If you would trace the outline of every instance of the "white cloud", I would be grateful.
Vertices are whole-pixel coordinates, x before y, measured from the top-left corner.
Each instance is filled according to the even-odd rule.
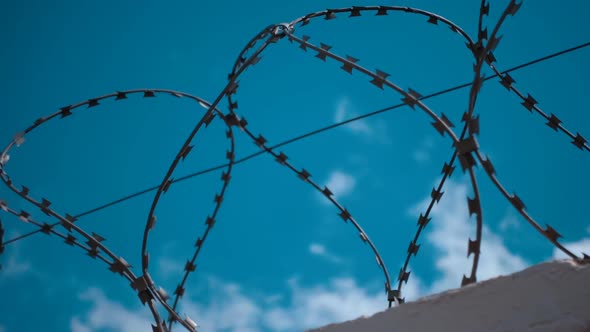
[[[31,263],[25,259],[21,253],[20,243],[14,243],[11,247],[7,247],[2,257],[3,258],[0,262],[2,266],[0,270],[0,277],[15,278],[31,272],[34,272]],[[11,238],[18,236],[18,234],[13,234]]]
[[[321,257],[333,263],[340,263],[344,260],[341,258],[334,254],[328,251],[324,245],[317,243],[311,243],[308,248],[310,253],[319,257]]]
[[[356,179],[351,175],[347,173],[337,170],[331,172],[326,183],[326,187],[333,193],[335,198],[339,199],[351,193],[354,189],[356,185]],[[323,195],[318,194],[320,201],[326,204],[331,204]]]
[[[518,217],[510,210],[511,211],[507,212],[500,222],[499,227],[502,232],[512,229],[516,230],[520,228],[520,224],[518,220]]]
[[[432,220],[428,225],[426,239],[437,251],[435,265],[441,276],[434,281],[426,293],[434,293],[460,286],[463,274],[469,275],[472,259],[467,257],[467,248],[468,238],[475,239],[475,220],[470,220],[467,205],[468,188],[467,184],[447,180],[445,187],[445,193],[439,204],[434,207],[431,213]],[[477,275],[478,281],[515,272],[524,269],[528,264],[523,258],[510,252],[503,242],[501,237],[493,232],[484,223],[483,230],[481,252]],[[410,210],[413,214],[423,212],[431,198],[427,198]]]
[[[334,122],[337,123],[354,117],[358,114],[350,111],[351,105],[350,101],[346,98],[340,98],[336,106],[336,110],[334,114]],[[364,119],[360,119],[362,120],[357,120],[344,125],[344,128],[346,128],[352,132],[357,134],[361,134],[369,136],[373,135],[373,130]]]
[[[422,141],[422,142],[420,146],[413,153],[413,158],[417,163],[422,164],[427,162],[430,161],[431,157],[431,152],[434,147],[434,143],[432,139],[431,138],[427,138]]]
[[[335,278],[324,284],[307,287],[301,286],[296,279],[289,280],[287,286],[290,294],[285,301],[266,301],[271,296],[249,296],[238,285],[210,279],[208,287],[212,294],[208,303],[194,301],[187,295],[181,302],[180,313],[188,315],[199,324],[200,330],[211,332],[256,332],[265,330],[282,331],[298,331],[368,315],[384,310],[387,306],[385,294],[377,287],[372,290],[360,286],[352,278]],[[82,317],[78,316],[73,317],[70,322],[70,332],[92,332],[105,329],[125,332],[150,330],[152,318],[146,308],[129,309],[114,300],[108,299],[102,291],[92,287],[80,295],[81,299],[92,303],[91,310]]]
[[[70,320],[70,328],[71,332],[92,332],[92,330],[87,326],[82,323],[78,317],[75,317]]]
[[[184,270],[184,266],[182,262],[163,256],[163,257],[158,258],[157,262],[158,268],[158,273],[164,278],[168,278],[175,275],[180,276]]]
[[[133,309],[128,309],[119,303],[106,297],[102,290],[95,288],[90,288],[78,296],[81,300],[92,303],[92,307],[88,313],[82,318],[78,316],[73,317],[70,321],[70,330],[73,332],[91,332],[106,329],[123,332],[150,331],[152,319],[147,309],[140,307]]]
[[[6,332],[6,329],[2,326],[0,326],[0,332]]]
[[[576,241],[563,243],[563,246],[579,257],[584,253],[590,256],[590,236],[589,236]],[[554,248],[553,253],[553,259],[563,259],[570,257],[557,248]],[[590,235],[590,225],[586,230],[589,235]]]
[[[387,126],[385,122],[381,120],[372,120],[370,124],[366,119],[359,119],[341,126],[354,135],[358,135],[372,142],[375,141],[382,144],[391,144],[391,138],[387,131]],[[352,104],[347,97],[342,97],[337,100],[333,119],[334,123],[338,123],[344,121],[357,117],[359,114],[355,112]]]

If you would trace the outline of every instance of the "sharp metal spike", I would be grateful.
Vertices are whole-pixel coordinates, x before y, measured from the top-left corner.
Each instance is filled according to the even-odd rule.
[[[475,276],[469,278],[464,275],[462,279],[461,286],[461,287],[468,286],[466,285],[472,284],[476,282],[476,280]]]
[[[369,82],[381,89],[383,89],[383,85],[387,77],[391,75],[377,69],[376,72],[375,77],[374,75],[373,79]]]
[[[65,243],[71,246],[72,246],[76,243],[76,239],[72,234],[68,234],[64,240]]]
[[[361,11],[359,7],[352,7],[350,11],[350,13],[349,17],[357,17],[361,16]]]
[[[68,116],[72,115],[72,111],[71,113],[72,107],[70,106],[65,106],[60,109],[61,114],[61,118],[64,118]]]
[[[513,194],[510,198],[510,202],[514,205],[516,209],[521,211],[525,209],[525,205],[521,199],[515,194]]]
[[[445,132],[445,128],[443,124],[442,123],[438,121],[435,121],[431,123],[433,126],[437,131],[440,135],[444,137]]]
[[[87,106],[88,104],[87,108],[89,108],[94,107],[99,105],[99,101],[96,99],[91,99],[87,101]]]
[[[43,232],[45,234],[49,235],[51,233],[52,227],[52,226],[46,223],[43,223],[41,227],[41,232]]]
[[[210,216],[208,216],[206,220],[206,225],[209,225],[207,226],[212,227],[215,223],[215,219]],[[219,196],[216,196],[216,200],[217,202],[217,197]]]
[[[506,12],[511,15],[514,16],[522,5],[522,2],[518,3],[517,4],[515,0],[512,0],[506,9]]]
[[[280,152],[279,156],[276,157],[277,162],[278,162],[283,165],[285,165],[286,161],[289,158],[282,152]]]
[[[192,261],[187,260],[184,270],[188,272],[194,272],[196,269],[196,265],[191,262]]]
[[[572,143],[573,144],[580,149],[583,149],[587,142],[587,140],[579,133],[578,132]]]
[[[343,62],[343,64],[340,68],[349,73],[350,74],[352,74],[352,71],[354,67],[353,64],[359,61],[359,60],[353,57],[347,55],[346,57],[345,57],[348,62]]]
[[[465,154],[470,153],[478,149],[479,147],[478,143],[474,136],[470,136],[467,138],[459,141],[455,143],[454,144],[459,154]]]
[[[478,135],[480,131],[479,116],[478,114],[478,116],[473,118],[468,122],[468,126],[469,132],[473,135]]]
[[[442,197],[444,193],[444,192],[437,190],[434,187],[431,192],[431,198],[437,202],[438,203]]]
[[[556,230],[549,225],[546,225],[546,229],[544,231],[545,235],[553,242],[557,242],[557,240],[561,237],[562,237]]]
[[[21,210],[20,215],[19,213],[18,218],[22,221],[26,223],[30,222],[29,217],[30,219],[30,214],[28,212]]]
[[[488,38],[488,33],[487,28],[484,29],[479,31],[478,34],[478,39],[483,40]]]
[[[496,59],[493,53],[493,51],[492,53],[491,51],[487,53],[486,58],[487,59],[485,59],[488,64],[492,64],[492,63],[496,62]]]
[[[472,254],[480,253],[479,252],[479,241],[469,239],[468,242],[468,248],[467,257],[468,257]]]
[[[472,214],[481,215],[481,208],[479,200],[476,200],[474,197],[473,199],[468,197],[468,208],[470,217]]]
[[[387,290],[388,300],[388,301],[392,302],[396,300],[399,300],[400,293],[399,290]]]
[[[486,159],[482,161],[482,165],[485,171],[489,174],[493,175],[495,174],[495,170],[488,156]]]
[[[464,172],[468,169],[469,169],[475,166],[476,164],[476,162],[472,154],[471,153],[467,153],[465,154],[460,154],[459,157],[458,156],[463,172]]]
[[[23,185],[21,190],[20,193],[23,196],[28,196],[28,195],[30,192],[29,188]]]
[[[188,145],[184,147],[181,153],[182,160],[184,161],[188,155],[192,150],[194,146],[192,145]]]
[[[321,43],[320,44],[321,51],[320,49],[315,57],[325,61],[327,56],[327,52],[331,49],[331,46]]]
[[[221,180],[226,183],[230,181],[231,177],[229,173],[223,172],[222,171]]]
[[[483,15],[489,15],[490,3],[486,1],[485,3],[482,3],[482,5],[480,9],[480,13]]]
[[[532,111],[532,110],[537,103],[537,102],[529,93],[527,97],[521,104],[527,109],[527,110]]]
[[[398,276],[398,280],[407,284],[407,282],[409,278],[411,271],[404,271],[400,269],[400,272]]]
[[[431,219],[429,216],[428,218],[422,214],[421,213],[418,219],[418,225],[422,226],[420,227],[425,227],[429,222]]]
[[[262,135],[259,135],[258,138],[255,139],[255,144],[260,147],[263,148],[267,141]]]
[[[513,83],[515,83],[515,81],[507,72],[505,75],[501,77],[501,81],[500,82],[506,89],[510,90],[512,86]]]
[[[310,174],[307,170],[303,169],[298,173],[299,178],[303,179],[301,180],[307,181],[311,175]]]
[[[455,168],[455,166],[451,166],[449,165],[445,162],[442,169],[441,174],[446,174],[450,177],[452,174]]]
[[[409,255],[410,254],[416,256],[420,247],[420,245],[415,243],[414,241],[411,241],[407,251]]]
[[[551,114],[550,118],[546,124],[551,128],[556,131],[562,122],[562,121],[553,114]]]
[[[329,10],[327,10],[325,14],[325,15],[324,19],[327,20],[335,19],[336,17],[335,13],[333,11]]]
[[[339,215],[345,222],[349,220],[351,216],[351,215],[345,208],[344,211],[343,209]]]
[[[178,297],[182,297],[183,296],[185,292],[185,288],[180,285],[178,285],[174,292]]]
[[[234,153],[231,151],[227,151],[226,154],[226,158],[231,161],[235,160],[234,159]]]

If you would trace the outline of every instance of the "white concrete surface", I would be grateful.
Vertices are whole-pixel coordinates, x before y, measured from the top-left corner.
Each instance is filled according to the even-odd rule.
[[[492,279],[462,288],[430,296],[370,316],[309,331],[322,332],[405,332],[417,331],[490,332],[494,331],[537,332],[555,331],[564,332],[590,332],[590,265],[578,265],[568,259],[536,265],[517,273]]]

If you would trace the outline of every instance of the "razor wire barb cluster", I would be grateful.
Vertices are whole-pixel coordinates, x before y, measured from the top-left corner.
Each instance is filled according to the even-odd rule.
[[[468,239],[467,250],[468,256],[473,256],[471,271],[461,281],[462,286],[476,282],[482,237],[483,217],[477,179],[474,168],[479,165],[502,195],[529,224],[557,248],[579,263],[590,263],[590,258],[587,254],[576,255],[558,242],[561,236],[554,227],[547,225],[543,227],[530,215],[520,197],[507,191],[499,178],[489,157],[482,155],[477,138],[480,131],[479,116],[475,114],[476,102],[483,82],[497,76],[500,84],[520,98],[522,107],[539,115],[552,130],[566,134],[574,146],[583,151],[590,152],[588,141],[579,133],[568,130],[557,116],[539,109],[536,98],[517,89],[514,78],[506,71],[499,69],[494,53],[500,41],[498,34],[504,21],[518,12],[522,4],[513,0],[506,6],[499,19],[489,31],[484,25],[489,14],[490,4],[484,0],[480,4],[477,38],[471,38],[460,26],[437,14],[415,8],[395,6],[360,6],[325,10],[308,14],[287,23],[270,25],[253,37],[237,57],[226,85],[212,103],[185,92],[162,89],[142,89],[119,91],[63,107],[53,114],[35,121],[32,125],[16,135],[0,155],[0,177],[9,188],[56,222],[50,223],[36,221],[28,211],[12,209],[5,200],[0,200],[0,209],[26,223],[36,226],[39,232],[61,238],[66,244],[83,250],[91,258],[105,263],[111,271],[127,279],[143,304],[147,304],[154,318],[153,331],[162,332],[171,331],[176,322],[189,331],[197,331],[197,324],[193,319],[181,316],[176,309],[185,292],[186,283],[190,274],[196,270],[196,260],[215,223],[231,178],[233,168],[238,163],[261,154],[271,155],[277,162],[325,197],[336,208],[339,218],[352,225],[362,241],[368,245],[383,275],[387,304],[403,304],[402,287],[410,278],[409,263],[418,253],[420,236],[431,220],[430,213],[443,196],[445,183],[455,170],[458,162],[461,170],[469,176],[472,194],[467,200],[469,214],[476,216],[476,231],[474,239]],[[350,211],[338,202],[329,188],[314,181],[308,169],[296,167],[286,153],[277,149],[292,141],[271,145],[262,134],[256,134],[245,118],[237,113],[238,103],[236,98],[241,74],[259,62],[264,51],[273,44],[285,41],[326,63],[335,63],[346,73],[357,72],[364,75],[376,88],[400,95],[403,105],[424,114],[438,133],[449,138],[453,144],[453,153],[443,165],[441,181],[430,192],[430,203],[418,218],[416,231],[408,246],[404,263],[393,280],[377,248]],[[55,212],[49,199],[32,197],[30,188],[14,182],[5,169],[12,149],[24,143],[26,134],[54,120],[72,116],[83,109],[98,107],[106,101],[122,102],[136,96],[147,98],[165,96],[192,100],[204,109],[204,114],[186,139],[159,185],[136,194],[156,191],[144,228],[141,252],[141,274],[136,274],[126,260],[104,244],[105,237],[93,232],[88,232],[79,225],[78,218],[127,199],[122,199],[76,216]],[[394,83],[389,74],[379,69],[372,70],[360,65],[360,60],[349,55],[337,55],[329,44],[312,42],[309,35],[296,35],[296,30],[320,19],[353,18],[365,15],[385,16],[395,12],[423,16],[427,24],[445,26],[462,38],[475,61],[472,81],[462,87],[470,87],[467,110],[460,119],[463,124],[459,133],[452,121],[443,113],[437,113],[425,104],[424,100],[434,95],[424,96],[411,88],[405,89]],[[221,170],[219,189],[213,197],[214,206],[205,220],[205,231],[195,239],[193,255],[186,262],[183,276],[172,295],[156,284],[149,273],[150,256],[148,250],[149,237],[156,224],[156,212],[160,198],[176,183],[193,176],[174,178],[176,168],[192,152],[196,134],[213,121],[224,121],[228,146],[226,153],[227,163],[196,174]],[[239,160],[235,160],[235,129],[242,132],[260,148],[261,152]],[[5,230],[0,219],[0,255],[4,250],[5,245],[17,239],[3,242]],[[491,77],[483,77],[481,71],[487,65],[495,74]],[[224,98],[230,107],[225,112],[218,108]],[[167,318],[162,317],[161,310],[167,312]]]

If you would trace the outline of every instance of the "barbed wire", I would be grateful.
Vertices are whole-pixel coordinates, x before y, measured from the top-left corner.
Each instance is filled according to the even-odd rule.
[[[469,276],[463,275],[461,287],[476,282],[483,227],[483,217],[477,177],[474,168],[479,164],[496,188],[526,221],[557,248],[580,264],[590,262],[590,257],[583,253],[578,257],[557,241],[561,236],[556,229],[548,225],[544,228],[528,213],[522,200],[515,194],[510,194],[500,181],[489,157],[482,155],[477,138],[480,133],[479,116],[474,114],[482,82],[499,76],[501,84],[520,98],[522,106],[530,112],[534,111],[545,119],[549,127],[568,136],[579,150],[590,151],[587,140],[578,132],[574,135],[555,114],[548,115],[537,106],[537,101],[529,94],[524,94],[515,88],[510,72],[590,45],[587,43],[502,71],[496,66],[497,60],[493,53],[500,41],[498,34],[507,17],[516,15],[522,3],[511,0],[489,34],[484,22],[489,13],[490,5],[486,0],[482,0],[479,11],[477,40],[472,39],[462,28],[442,16],[416,8],[396,6],[358,6],[325,10],[307,14],[288,23],[270,25],[254,36],[240,52],[228,77],[228,82],[211,104],[199,97],[187,93],[163,89],[141,89],[120,91],[66,106],[47,117],[38,119],[30,126],[16,135],[0,155],[0,178],[10,189],[56,222],[51,224],[35,220],[28,211],[12,209],[5,200],[0,200],[0,209],[24,222],[37,227],[36,231],[5,241],[3,224],[0,219],[0,255],[4,250],[5,246],[36,233],[43,233],[61,238],[66,244],[83,250],[91,258],[107,264],[110,271],[127,279],[143,304],[147,304],[154,318],[153,331],[164,332],[171,331],[176,321],[189,331],[196,331],[198,325],[189,317],[181,318],[177,307],[186,290],[186,283],[191,273],[196,271],[198,256],[215,223],[231,178],[232,169],[235,165],[266,153],[323,196],[335,207],[340,218],[354,227],[362,242],[367,243],[383,274],[387,302],[391,308],[393,302],[404,303],[402,288],[408,281],[411,273],[408,269],[410,261],[418,253],[420,236],[431,219],[430,215],[434,205],[442,199],[445,182],[454,172],[457,159],[463,172],[468,173],[473,197],[466,197],[469,216],[475,215],[476,225],[475,239],[468,238],[467,257],[474,255]],[[108,100],[117,102],[139,94],[146,98],[166,95],[193,100],[206,110],[177,153],[160,184],[74,216],[56,212],[47,198],[34,199],[28,186],[15,184],[6,171],[10,151],[24,143],[27,134],[54,119],[69,117],[80,107],[93,108]],[[318,184],[307,169],[295,167],[285,152],[276,150],[280,147],[333,128],[403,106],[420,111],[430,118],[430,123],[439,134],[453,142],[453,154],[442,168],[442,178],[431,192],[428,206],[418,219],[416,231],[408,247],[404,262],[397,277],[397,286],[393,287],[389,271],[378,249],[349,210],[338,202],[330,188]],[[306,52],[310,51],[323,62],[337,62],[346,73],[356,72],[367,77],[372,85],[381,90],[391,90],[401,96],[403,103],[312,131],[272,146],[262,134],[254,134],[245,118],[237,114],[238,104],[236,97],[239,87],[239,78],[244,71],[261,61],[263,52],[272,45],[285,39]],[[332,51],[332,46],[323,43],[315,44],[308,35],[296,36],[294,27],[302,28],[317,19],[332,20],[345,15],[352,19],[369,12],[377,16],[387,16],[391,12],[423,16],[430,25],[443,25],[462,37],[475,60],[473,68],[474,76],[471,82],[425,96],[410,88],[404,89],[392,81],[389,74],[379,69],[371,70],[359,64],[360,60],[349,55],[342,56]],[[214,197],[214,207],[205,220],[205,230],[196,240],[193,253],[184,266],[183,276],[175,290],[173,299],[163,288],[157,286],[149,273],[148,239],[156,224],[156,213],[161,197],[175,184],[193,177],[221,169],[221,187]],[[98,234],[85,231],[77,222],[79,218],[151,191],[155,191],[143,233],[141,256],[141,275],[134,274],[131,265],[103,243],[105,238]],[[174,179],[175,170],[192,151],[197,134],[216,120],[224,121],[229,147],[226,153],[227,163]],[[463,126],[460,133],[455,131],[453,122],[443,113],[437,114],[425,104],[423,100],[466,87],[470,88],[467,111],[462,115]],[[240,130],[262,150],[236,161],[234,127]],[[483,77],[481,73],[484,64],[491,68],[495,75]],[[224,113],[217,107],[224,98],[228,101],[228,110]],[[161,317],[158,306],[168,313],[168,326]],[[66,232],[56,230],[57,226],[63,227]]]
[[[271,149],[276,149],[302,140],[342,126],[400,108],[407,105],[404,102],[398,104],[360,115],[319,128],[285,140],[269,147]],[[482,81],[487,81],[502,76],[556,57],[558,57],[590,46],[590,42],[586,42],[530,61],[514,66],[497,74],[486,76]],[[77,214],[73,216],[78,219],[124,202],[150,192],[157,190],[160,185],[156,185],[141,190]],[[173,179],[173,183],[181,182],[227,167],[228,163],[213,166]],[[471,82],[461,84],[420,97],[420,100],[426,100],[472,86]],[[234,161],[234,166],[244,163],[265,154],[264,150],[255,152]],[[41,232],[39,229],[20,235],[5,241],[4,244],[8,245]]]

